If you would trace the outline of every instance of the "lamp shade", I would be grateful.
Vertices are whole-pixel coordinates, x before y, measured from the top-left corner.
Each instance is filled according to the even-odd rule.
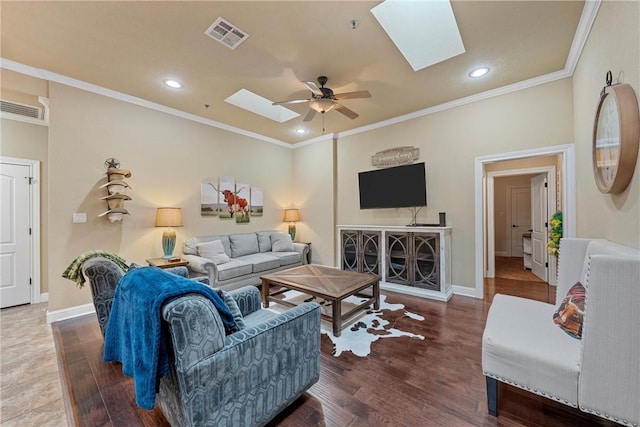
[[[286,222],[293,222],[300,221],[300,217],[299,210],[297,209],[285,209],[284,213],[284,217],[283,221]]]
[[[158,227],[183,227],[183,221],[181,208],[158,208],[156,213],[155,226]]]

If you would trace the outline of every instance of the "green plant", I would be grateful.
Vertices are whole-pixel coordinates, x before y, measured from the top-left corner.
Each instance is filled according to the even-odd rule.
[[[549,222],[549,231],[548,250],[549,254],[553,255],[557,257],[559,255],[560,241],[563,235],[563,218],[561,210],[554,213]]]

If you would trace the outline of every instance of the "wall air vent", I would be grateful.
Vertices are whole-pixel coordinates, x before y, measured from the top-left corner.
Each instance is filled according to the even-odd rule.
[[[242,30],[222,17],[219,17],[205,32],[206,35],[225,45],[231,49],[235,49],[250,36]]]
[[[32,118],[40,120],[44,119],[43,109],[29,105],[21,104],[14,102],[10,101],[0,100],[0,111],[13,114]]]

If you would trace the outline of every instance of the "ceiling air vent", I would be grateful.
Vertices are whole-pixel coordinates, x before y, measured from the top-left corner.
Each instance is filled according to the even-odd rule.
[[[14,102],[10,101],[0,100],[0,111],[41,120],[43,119],[43,110],[40,108],[28,105],[21,104]]]
[[[236,48],[250,36],[247,33],[220,16],[205,32],[205,34],[232,49]]]

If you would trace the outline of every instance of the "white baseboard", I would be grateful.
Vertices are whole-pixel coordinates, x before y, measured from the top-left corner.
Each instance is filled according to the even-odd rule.
[[[454,295],[458,295],[468,297],[476,298],[476,290],[477,289],[464,286],[454,285],[452,285]]]
[[[505,257],[509,257],[510,256],[508,252],[499,251],[495,251],[495,256]]]
[[[88,314],[95,313],[95,309],[92,303],[90,303],[65,309],[53,311],[47,311],[47,323],[51,323],[68,319]]]

